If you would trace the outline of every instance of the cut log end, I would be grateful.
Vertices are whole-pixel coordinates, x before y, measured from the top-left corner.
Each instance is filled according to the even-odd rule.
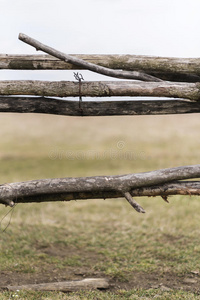
[[[15,202],[13,200],[7,199],[3,199],[2,201],[2,205],[3,204],[6,206],[14,207],[15,206]]]

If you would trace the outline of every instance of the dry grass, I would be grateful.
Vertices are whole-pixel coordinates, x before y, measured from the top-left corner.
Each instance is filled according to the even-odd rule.
[[[181,165],[194,163],[198,162],[198,150],[200,143],[198,136],[200,127],[199,119],[199,115],[149,116],[125,117],[91,117],[85,118],[39,115],[26,115],[0,114],[0,137],[1,141],[0,156],[2,159],[29,158],[49,158],[53,150],[64,159],[69,151],[94,151],[101,153],[112,151],[118,151],[126,152],[131,151],[135,153],[133,165],[139,166],[137,163],[141,153],[144,154],[147,169],[151,159],[151,168],[162,167],[168,167],[172,165]],[[106,158],[111,158],[107,154]],[[123,169],[119,171],[123,173]]]

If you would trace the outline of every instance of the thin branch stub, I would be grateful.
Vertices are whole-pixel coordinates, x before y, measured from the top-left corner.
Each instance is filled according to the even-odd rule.
[[[124,195],[124,196],[129,203],[137,212],[141,213],[145,213],[145,210],[134,200],[129,192],[125,192]]]

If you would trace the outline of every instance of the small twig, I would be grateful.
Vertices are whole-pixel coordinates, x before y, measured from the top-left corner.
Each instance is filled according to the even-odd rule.
[[[169,203],[168,198],[166,195],[161,195],[161,197],[165,202]]]
[[[124,196],[126,199],[135,210],[140,213],[145,213],[145,210],[134,200],[129,192],[125,192],[124,195]]]
[[[132,72],[127,71],[115,70],[99,66],[92,63],[89,63],[81,59],[76,58],[59,51],[53,48],[43,44],[36,40],[22,33],[19,34],[19,39],[24,42],[34,47],[38,50],[42,50],[42,51],[51,55],[57,58],[66,62],[72,63],[78,66],[89,70],[97,73],[112,77],[120,78],[125,79],[130,79],[146,81],[154,81],[158,82],[163,80],[160,79],[142,72],[136,71],[130,71]]]

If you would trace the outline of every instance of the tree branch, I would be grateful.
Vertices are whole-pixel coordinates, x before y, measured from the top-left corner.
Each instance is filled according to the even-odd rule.
[[[133,196],[151,196],[179,194],[189,195],[191,194],[200,195],[200,182],[174,182],[174,181],[187,179],[198,178],[200,177],[200,165],[195,165],[193,166],[189,166],[165,169],[143,173],[123,175],[111,176],[82,177],[78,178],[62,178],[38,180],[0,185],[0,203],[5,204],[5,201],[13,201],[14,203],[27,202],[63,201],[68,201],[78,199],[85,199],[89,198],[93,199],[100,198],[118,198],[124,196],[130,200],[129,192]]]
[[[162,80],[150,75],[137,71],[127,71],[115,70],[103,67],[100,66],[92,63],[87,62],[79,58],[74,57],[61,52],[53,48],[43,44],[36,40],[22,33],[19,34],[19,39],[24,42],[36,48],[36,50],[41,50],[57,58],[66,62],[72,63],[79,67],[84,68],[97,73],[112,77],[120,78],[125,79],[134,79],[146,81],[162,81]]]
[[[7,205],[14,206],[15,203],[31,203],[52,202],[61,201],[82,200],[95,199],[120,198],[124,195],[119,191],[115,191],[81,192],[70,192],[54,193],[49,190],[49,194],[39,194],[30,196],[18,197],[15,198],[15,202],[9,200],[10,202],[5,201],[0,199],[0,203]],[[153,186],[147,187],[143,187],[131,190],[130,193],[132,197],[155,197],[157,196],[166,197],[174,195],[187,195],[191,196],[193,195],[200,196],[200,181],[176,181],[178,182],[169,183]]]

